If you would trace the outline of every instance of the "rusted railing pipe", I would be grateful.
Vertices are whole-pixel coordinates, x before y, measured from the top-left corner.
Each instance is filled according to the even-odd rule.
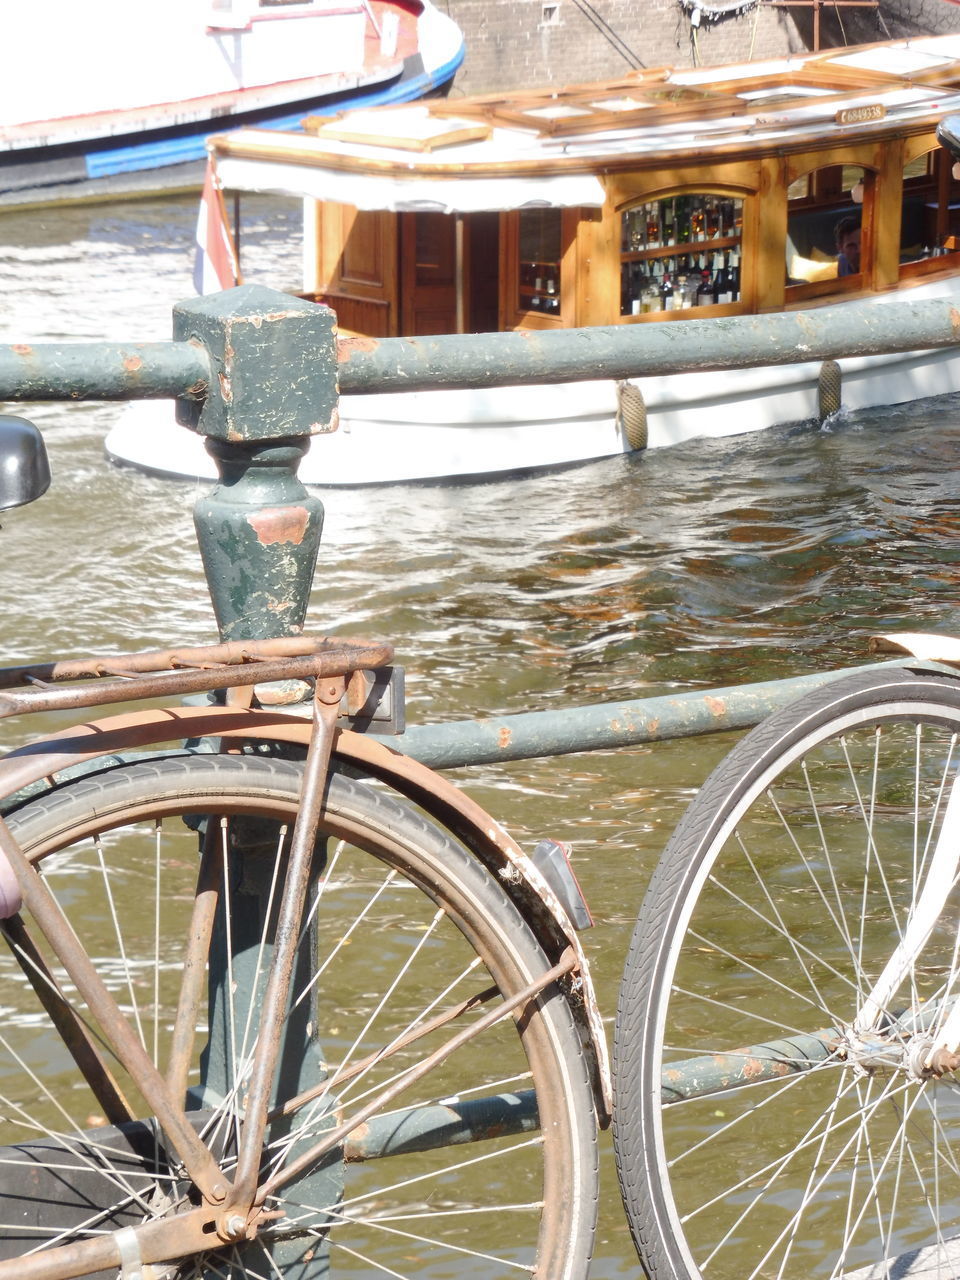
[[[518,384],[650,376],[818,361],[956,346],[960,341],[960,312],[945,300],[879,303],[874,299],[801,312],[712,318],[685,322],[559,330],[387,339],[341,339],[338,343],[340,392],[357,393],[491,387]]]
[[[340,391],[355,394],[636,377],[796,363],[948,347],[960,344],[960,314],[947,300],[877,302],[873,299],[805,312],[712,318],[675,324],[614,326],[578,329],[409,338],[339,339],[336,344]],[[211,360],[200,343],[182,342],[127,344],[97,343],[0,346],[0,400],[119,399],[181,397],[202,400],[210,378]],[[247,294],[266,306],[294,300],[247,285]],[[291,359],[301,367],[310,353],[290,350]],[[238,291],[229,291],[215,299],[229,301]]]
[[[210,360],[203,347],[189,342],[157,342],[138,344],[86,342],[65,344],[59,343],[21,344],[0,347],[0,400],[44,401],[61,400],[117,400],[205,395],[210,375]]]
[[[408,727],[402,738],[381,739],[432,768],[449,768],[617,748],[702,734],[750,728],[800,695],[841,677],[880,666],[900,666],[902,661],[822,672],[765,682],[554,710],[548,709],[487,719]],[[911,661],[911,666],[930,666]]]

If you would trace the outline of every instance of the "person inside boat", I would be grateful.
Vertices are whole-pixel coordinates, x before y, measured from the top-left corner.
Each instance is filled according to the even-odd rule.
[[[861,223],[859,217],[848,215],[840,219],[835,227],[835,242],[838,253],[838,275],[842,277],[857,274],[861,269]]]

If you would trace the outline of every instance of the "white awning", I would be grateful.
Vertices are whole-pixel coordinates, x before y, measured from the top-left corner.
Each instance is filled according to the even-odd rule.
[[[459,212],[500,211],[544,207],[600,207],[606,195],[600,181],[594,175],[547,175],[535,177],[470,178],[456,175],[447,180],[420,178],[405,179],[377,174],[359,174],[304,165],[224,156],[217,157],[217,171],[224,189],[306,197],[350,205],[363,210]]]

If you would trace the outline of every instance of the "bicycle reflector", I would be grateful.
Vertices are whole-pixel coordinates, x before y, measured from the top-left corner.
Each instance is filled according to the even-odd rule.
[[[579,931],[592,927],[594,923],[584,896],[569,860],[569,847],[550,839],[543,839],[533,849],[531,859],[538,870],[544,877],[563,907],[575,929]]]

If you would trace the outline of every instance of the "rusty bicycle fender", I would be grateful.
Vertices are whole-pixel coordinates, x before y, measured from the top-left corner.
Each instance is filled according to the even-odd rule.
[[[599,1125],[606,1127],[610,1123],[612,1099],[606,1039],[589,969],[578,935],[545,878],[499,823],[449,781],[415,760],[378,741],[349,730],[339,730],[333,757],[383,782],[413,802],[464,844],[492,873],[518,907],[553,965],[568,948],[573,948],[578,964],[559,984],[577,1023],[584,1050],[588,1056]],[[179,705],[123,713],[50,734],[8,753],[0,762],[0,801],[72,767],[87,763],[109,765],[132,752],[190,739],[219,738],[224,749],[239,749],[242,742],[286,743],[306,747],[311,735],[311,722],[283,710]]]

